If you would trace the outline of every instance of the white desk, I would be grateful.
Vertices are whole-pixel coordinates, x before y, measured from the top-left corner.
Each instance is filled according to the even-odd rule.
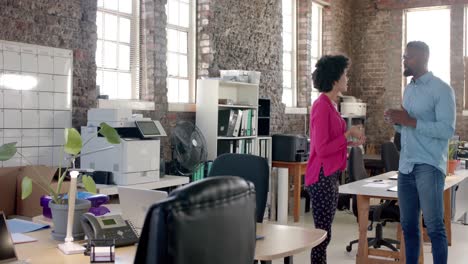
[[[339,191],[340,193],[357,195],[358,218],[359,226],[359,235],[358,254],[355,262],[359,264],[374,263],[390,263],[389,261],[385,262],[375,258],[369,258],[369,256],[387,257],[389,258],[398,259],[396,263],[404,263],[405,259],[404,244],[404,240],[401,238],[401,248],[400,252],[395,252],[373,249],[369,249],[368,245],[367,236],[368,217],[370,198],[392,199],[394,200],[398,199],[398,193],[386,190],[389,188],[397,185],[397,180],[392,180],[389,184],[390,186],[384,188],[364,187],[363,185],[370,183],[365,180],[373,179],[388,180],[390,176],[394,175],[398,172],[389,172],[377,176],[340,186]],[[448,243],[451,245],[451,188],[456,185],[464,181],[468,176],[468,170],[457,170],[455,175],[446,177],[444,190],[444,220],[446,227]],[[422,248],[419,261],[423,264],[422,254]],[[402,228],[399,225],[399,234]]]
[[[310,229],[301,227],[266,224],[257,224],[257,233],[265,236],[265,239],[256,241],[255,258],[265,263],[271,263],[271,260],[289,256],[314,247],[322,242],[326,237],[326,231],[317,229]],[[60,243],[50,238],[51,228],[38,231],[26,234],[39,240],[35,242],[15,245],[18,256],[21,260],[27,260],[31,263],[64,264],[89,263],[90,258],[82,254],[72,255],[64,255],[56,246]],[[136,250],[136,246],[130,246],[126,247],[116,248],[115,255],[116,259],[115,263],[133,263]]]
[[[177,186],[189,183],[189,177],[183,176],[178,176],[166,175],[163,177],[161,177],[159,181],[152,182],[148,183],[137,184],[131,185],[127,185],[125,186],[140,189],[159,189],[168,187]],[[96,184],[98,194],[99,193],[109,195],[114,195],[118,193],[117,185]]]

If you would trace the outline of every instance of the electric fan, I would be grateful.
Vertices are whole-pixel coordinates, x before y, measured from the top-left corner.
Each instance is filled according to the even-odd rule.
[[[191,175],[197,167],[200,164],[205,162],[207,158],[206,141],[200,130],[193,123],[186,121],[178,121],[170,136],[172,152],[172,171],[179,175]]]

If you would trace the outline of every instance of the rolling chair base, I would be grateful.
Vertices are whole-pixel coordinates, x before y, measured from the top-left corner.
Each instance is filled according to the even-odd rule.
[[[382,223],[381,225],[380,223],[376,225],[376,237],[372,238],[368,238],[368,246],[370,247],[379,248],[383,246],[387,247],[393,251],[397,252],[399,250],[393,245],[399,245],[400,243],[399,241],[392,239],[387,238],[383,238],[383,234]],[[354,240],[350,242],[348,246],[346,246],[346,251],[350,253],[352,249],[352,245],[357,243],[360,241],[358,240]]]

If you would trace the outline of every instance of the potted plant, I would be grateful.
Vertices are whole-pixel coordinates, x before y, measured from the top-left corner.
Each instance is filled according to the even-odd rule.
[[[65,153],[69,154],[70,158],[68,163],[64,169],[62,169],[62,157],[59,162],[59,176],[56,189],[51,186],[49,182],[43,178],[37,170],[35,170],[36,177],[23,177],[21,184],[21,197],[23,200],[32,194],[33,182],[51,196],[52,199],[49,204],[52,211],[52,217],[54,225],[54,229],[52,233],[53,238],[57,240],[64,240],[66,234],[66,230],[68,209],[68,200],[65,194],[68,190],[62,190],[62,184],[70,169],[75,168],[75,160],[79,157],[87,153],[81,153],[81,148],[92,140],[90,139],[83,144],[81,136],[77,130],[73,128],[66,128],[64,133],[65,137],[65,143],[61,152],[63,158]],[[76,239],[84,238],[84,234],[82,230],[79,218],[82,214],[88,211],[91,205],[88,200],[77,199],[75,207],[73,231],[73,237]],[[110,144],[120,144],[120,138],[116,130],[105,123],[101,123],[98,133],[104,137]],[[11,159],[17,152],[24,160],[28,160],[16,149],[16,142],[4,144],[0,148],[0,161],[5,161]],[[96,193],[96,186],[94,181],[90,176],[82,175],[82,183],[87,192]]]
[[[457,154],[458,146],[458,142],[454,141],[450,141],[449,144],[448,151],[447,174],[450,175],[454,174],[456,168],[458,164],[459,160],[457,160]]]

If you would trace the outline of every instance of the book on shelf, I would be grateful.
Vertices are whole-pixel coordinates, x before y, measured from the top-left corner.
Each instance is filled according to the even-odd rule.
[[[227,153],[249,154],[253,154],[254,152],[254,140],[252,139],[239,139],[235,140],[218,140],[217,153],[218,156]]]

